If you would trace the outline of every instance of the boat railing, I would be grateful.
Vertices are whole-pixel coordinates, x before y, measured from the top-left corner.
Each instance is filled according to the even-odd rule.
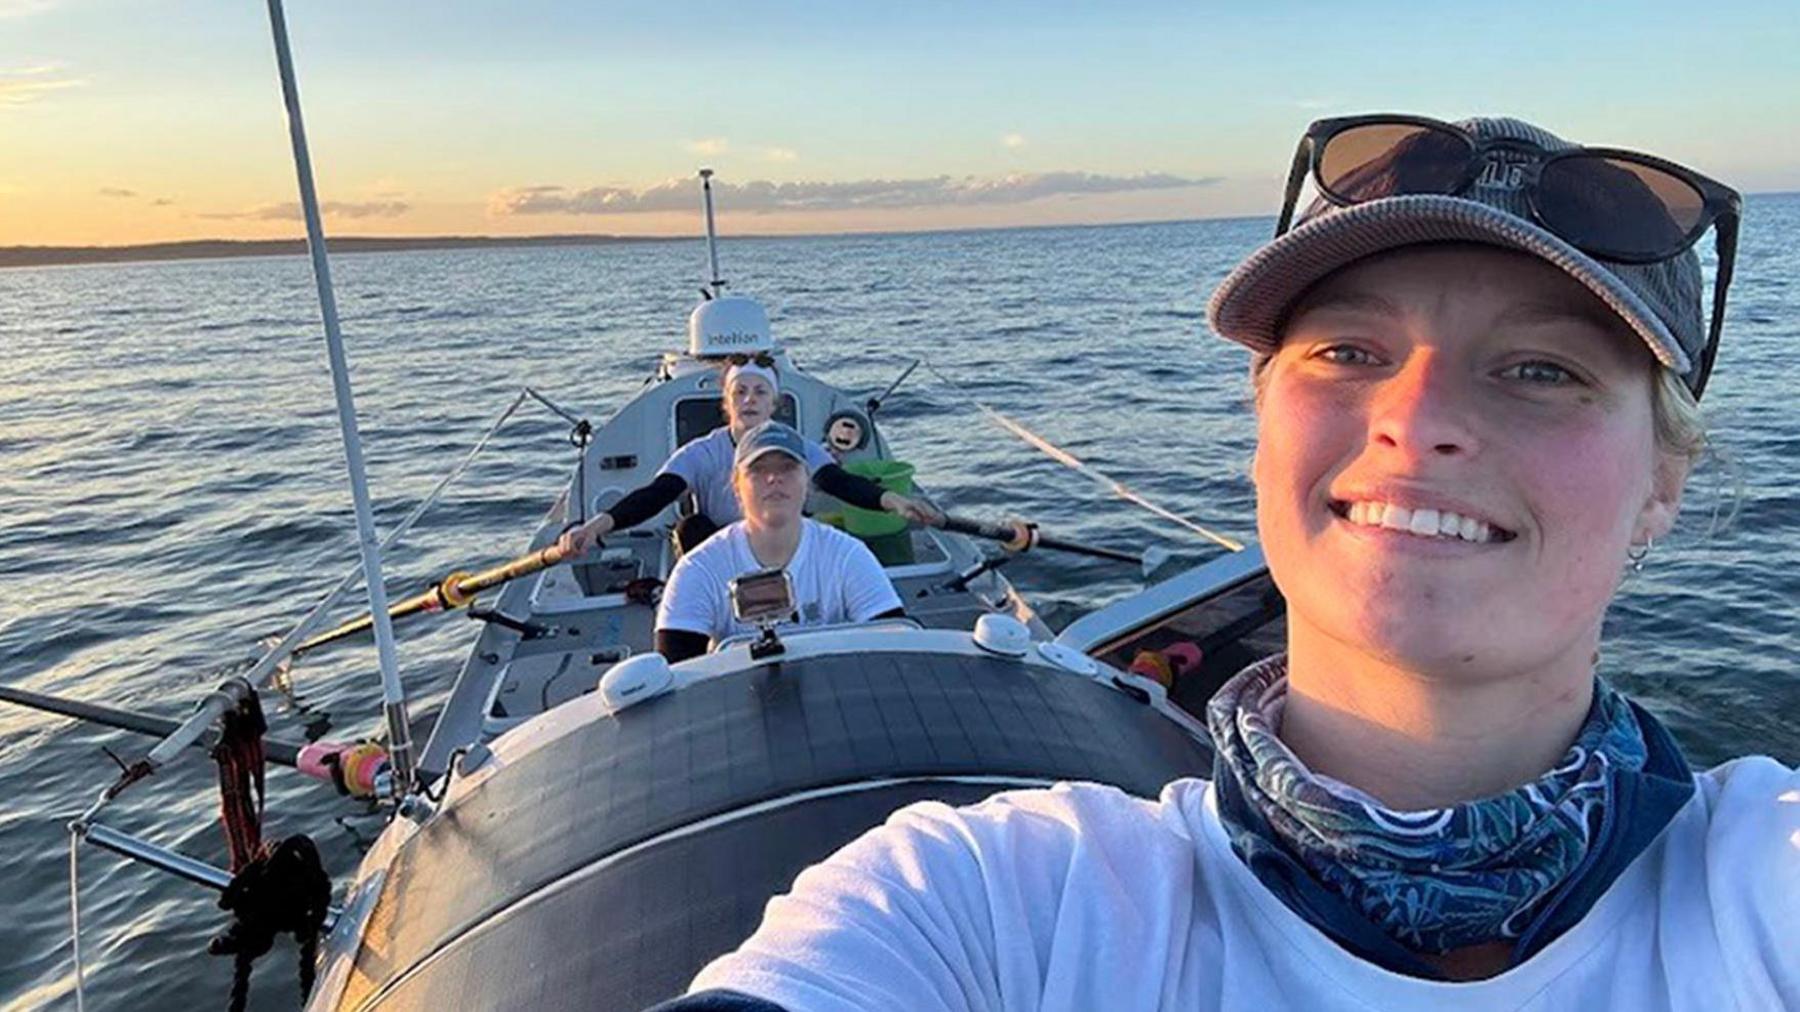
[[[867,631],[886,629],[921,630],[927,628],[915,619],[903,615],[860,622],[838,623],[778,629],[784,643],[790,643],[799,638],[828,635],[848,630]],[[722,653],[734,647],[747,646],[762,637],[760,631],[729,636],[719,642],[712,653]]]
[[[1266,570],[1266,564],[1259,546],[1251,545],[1247,550],[1217,558],[1114,604],[1089,613],[1069,624],[1057,637],[1056,642],[1087,654],[1103,654],[1108,644],[1128,636],[1133,631],[1160,621],[1218,593],[1230,586],[1256,577]]]

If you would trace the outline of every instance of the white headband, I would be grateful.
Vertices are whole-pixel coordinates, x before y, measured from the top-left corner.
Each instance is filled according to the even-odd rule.
[[[754,362],[747,362],[729,367],[724,374],[722,390],[728,394],[737,379],[744,376],[758,376],[764,378],[773,392],[779,393],[779,381],[774,369],[759,365]]]

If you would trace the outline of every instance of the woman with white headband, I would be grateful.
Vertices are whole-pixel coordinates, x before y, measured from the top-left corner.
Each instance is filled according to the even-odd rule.
[[[783,570],[793,597],[793,613],[781,624],[799,627],[853,623],[903,616],[901,602],[888,576],[867,546],[853,536],[802,516],[807,476],[807,443],[796,430],[778,421],[769,421],[746,432],[736,444],[731,484],[744,515],[679,560],[671,572],[654,621],[655,649],[672,663],[696,657],[732,635],[755,632],[755,627],[735,619],[730,588],[735,579],[770,569]]]
[[[676,541],[682,553],[692,549],[723,526],[742,518],[742,509],[730,485],[735,444],[748,431],[773,418],[779,399],[779,379],[772,360],[749,359],[726,368],[721,386],[727,424],[682,446],[668,459],[650,483],[634,490],[581,526],[564,533],[558,546],[578,556],[609,532],[629,528],[655,516],[686,492],[693,491],[700,510],[677,524]],[[808,439],[806,464],[814,487],[854,507],[892,512],[920,524],[941,525],[942,515],[926,503],[883,489],[877,483],[845,471],[823,447]]]
[[[1680,165],[1623,150],[1582,148],[1519,120],[1373,115],[1318,121],[1303,138],[1275,238],[1238,265],[1210,302],[1212,328],[1253,351],[1256,518],[1270,573],[1286,600],[1287,651],[1247,667],[1214,695],[1205,715],[1217,758],[1210,778],[1174,780],[1153,800],[1088,783],[1002,793],[977,806],[912,805],[798,878],[745,944],[701,971],[682,1010],[1507,1010],[1800,1010],[1800,772],[1770,757],[1748,757],[1696,772],[1656,716],[1625,697],[1602,672],[1632,663],[1630,649],[1599,650],[1604,616],[1625,572],[1654,564],[1704,437],[1696,404],[1715,361],[1740,214],[1735,192]],[[1711,228],[1719,248],[1710,326],[1695,243]],[[1321,197],[1289,228],[1306,177]]]

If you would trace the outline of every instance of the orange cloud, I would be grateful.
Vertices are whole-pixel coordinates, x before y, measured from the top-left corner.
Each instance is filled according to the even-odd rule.
[[[357,219],[398,217],[411,210],[407,202],[389,200],[360,202],[325,201],[320,204],[320,212],[327,217]],[[196,217],[218,220],[299,221],[303,216],[299,203],[291,201],[264,205],[240,211],[196,213]]]
[[[915,179],[796,182],[749,181],[744,184],[714,181],[714,189],[734,210],[761,213],[1020,204],[1041,199],[1208,186],[1218,183],[1219,177],[1192,178],[1160,173],[1119,176],[1080,172],[1016,173],[995,178],[941,176]],[[535,186],[503,191],[490,198],[489,212],[496,216],[547,214],[601,215],[685,211],[698,205],[698,181],[684,178],[667,181],[642,189],[606,185],[573,191],[559,186]]]

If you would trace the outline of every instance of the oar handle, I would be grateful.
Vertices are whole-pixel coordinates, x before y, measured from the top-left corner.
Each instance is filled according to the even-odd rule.
[[[1136,554],[1042,534],[1035,525],[1020,521],[1013,521],[996,524],[964,517],[945,516],[944,529],[1000,542],[1010,551],[1025,551],[1035,547],[1141,565],[1144,559]]]
[[[995,523],[945,514],[943,528],[949,531],[1000,542],[1011,551],[1025,551],[1038,542],[1035,526],[1019,521]]]

